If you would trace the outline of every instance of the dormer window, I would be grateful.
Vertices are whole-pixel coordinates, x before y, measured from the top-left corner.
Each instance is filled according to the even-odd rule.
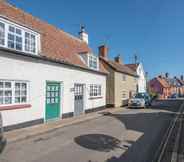
[[[27,32],[25,32],[25,50],[28,52],[35,53],[36,51],[36,36]]]
[[[22,31],[19,29],[12,26],[9,26],[8,33],[8,48],[11,48],[17,50],[22,51],[23,42],[22,39]]]
[[[39,34],[29,29],[16,24],[6,20],[0,18],[0,46],[3,47],[27,53],[34,54],[38,54],[39,50],[39,46],[40,36]]]
[[[92,53],[81,53],[80,55],[82,60],[90,69],[97,70],[98,72],[99,68],[99,58],[95,55]]]
[[[98,63],[97,57],[93,55],[89,55],[89,67],[93,69],[97,69]]]

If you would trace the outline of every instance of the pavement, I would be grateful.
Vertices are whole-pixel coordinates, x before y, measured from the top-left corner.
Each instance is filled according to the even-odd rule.
[[[5,137],[9,143],[12,142],[18,141],[30,138],[34,136],[39,135],[46,133],[51,132],[60,128],[83,122],[88,122],[86,121],[92,120],[101,116],[103,116],[104,113],[112,113],[124,109],[122,108],[110,108],[100,111],[87,114],[84,114],[77,117],[68,118],[66,119],[62,119],[55,121],[51,121],[47,123],[37,125],[20,129],[15,130],[7,132],[5,132]]]
[[[163,104],[156,103],[151,109],[119,109],[108,114],[104,115],[96,113],[87,115],[96,117],[90,119],[66,126],[57,128],[57,129],[36,135],[32,136],[28,138],[8,143],[0,157],[0,162],[73,162],[146,162],[150,162],[154,159],[155,153],[159,146],[165,133],[167,130],[170,123],[173,119],[175,114],[178,110],[181,101],[170,101],[170,102]]]

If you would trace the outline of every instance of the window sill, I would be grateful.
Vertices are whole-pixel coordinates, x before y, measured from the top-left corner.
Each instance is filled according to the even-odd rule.
[[[24,109],[29,108],[32,106],[29,104],[21,104],[19,105],[0,105],[0,111],[11,110],[20,109]]]
[[[89,100],[102,99],[104,97],[100,96],[98,97],[90,97]]]

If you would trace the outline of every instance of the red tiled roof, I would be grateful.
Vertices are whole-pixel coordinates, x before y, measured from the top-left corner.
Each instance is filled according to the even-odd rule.
[[[120,63],[117,63],[117,62],[105,59],[102,57],[100,57],[100,60],[104,61],[105,63],[109,65],[116,71],[130,75],[135,76],[137,76],[136,72],[135,72],[131,69],[125,65]]]
[[[126,66],[127,66],[131,69],[136,72],[137,70],[137,66],[138,68],[139,64],[126,64]]]
[[[163,87],[168,88],[170,87],[170,85],[165,78],[156,77],[158,78],[155,78],[159,81],[157,82],[161,82],[160,83]]]
[[[75,37],[53,26],[34,17],[30,14],[26,13],[20,9],[17,8],[5,2],[0,1],[0,15],[4,17],[4,16],[13,21],[20,24],[30,28],[40,33],[41,35],[41,48],[42,50],[40,55],[44,56],[50,59],[63,61],[72,64],[82,67],[87,68],[87,67],[80,58],[78,54],[80,53],[84,53],[91,52],[91,50],[86,43]],[[103,68],[99,70],[102,72],[106,72]]]
[[[184,80],[177,78],[175,79],[182,85],[184,85]]]

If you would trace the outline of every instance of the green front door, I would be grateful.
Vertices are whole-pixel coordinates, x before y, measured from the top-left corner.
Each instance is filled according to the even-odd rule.
[[[46,121],[49,120],[50,120],[54,119],[59,118],[60,114],[60,92],[61,86],[60,88],[60,83],[54,82],[47,82],[46,85]]]

